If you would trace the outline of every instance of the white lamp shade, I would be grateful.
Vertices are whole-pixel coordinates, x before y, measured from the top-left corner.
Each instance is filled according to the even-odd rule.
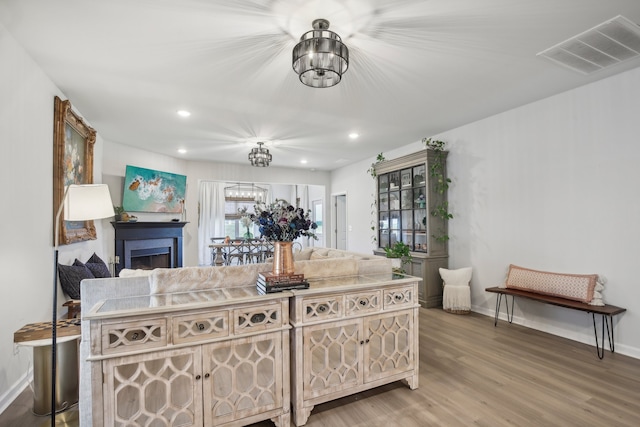
[[[64,202],[64,220],[69,221],[81,221],[105,218],[114,216],[114,211],[108,186],[105,184],[86,184],[82,185],[68,185],[67,192]]]

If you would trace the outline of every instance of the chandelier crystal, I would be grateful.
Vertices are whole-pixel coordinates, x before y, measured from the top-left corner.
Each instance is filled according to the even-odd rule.
[[[258,147],[252,149],[248,156],[248,158],[252,166],[261,167],[268,167],[272,160],[272,156],[267,148],[263,148],[264,142],[258,142]]]
[[[312,24],[313,30],[307,32],[302,35],[299,43],[293,48],[292,63],[293,69],[299,76],[300,81],[307,86],[319,88],[324,88],[337,85],[341,80],[343,74],[347,71],[349,63],[349,52],[347,47],[336,33],[328,30],[329,26],[329,21],[325,19],[315,19]]]

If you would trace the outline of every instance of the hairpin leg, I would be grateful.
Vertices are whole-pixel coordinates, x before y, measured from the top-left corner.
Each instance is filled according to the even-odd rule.
[[[592,313],[592,315],[596,345],[597,354],[600,360],[604,358],[604,348],[605,328],[606,328],[607,336],[609,343],[609,347],[612,354],[615,350],[613,324],[613,320],[612,316],[608,316],[602,313],[601,338],[601,343],[599,343],[596,324],[595,313]],[[611,321],[608,319],[611,318]]]

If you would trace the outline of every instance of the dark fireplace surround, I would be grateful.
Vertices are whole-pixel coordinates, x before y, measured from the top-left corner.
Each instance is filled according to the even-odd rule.
[[[170,221],[166,222],[119,222],[110,222],[115,230],[115,253],[116,259],[115,268],[117,277],[123,268],[134,269],[173,268],[182,267],[183,240],[182,231],[187,222]]]

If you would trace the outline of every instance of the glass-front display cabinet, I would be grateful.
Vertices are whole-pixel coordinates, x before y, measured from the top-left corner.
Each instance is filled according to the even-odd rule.
[[[409,245],[412,256],[412,264],[404,267],[406,273],[423,278],[419,291],[419,302],[426,307],[442,306],[442,282],[438,269],[448,267],[447,220],[438,215],[439,207],[446,206],[447,196],[446,192],[439,191],[437,177],[432,175],[433,167],[440,158],[442,165],[440,171],[446,180],[446,151],[439,154],[430,148],[421,151],[395,159],[384,161],[376,164],[378,225],[378,249],[374,251],[377,255],[385,255],[383,248],[392,246],[399,241]]]

